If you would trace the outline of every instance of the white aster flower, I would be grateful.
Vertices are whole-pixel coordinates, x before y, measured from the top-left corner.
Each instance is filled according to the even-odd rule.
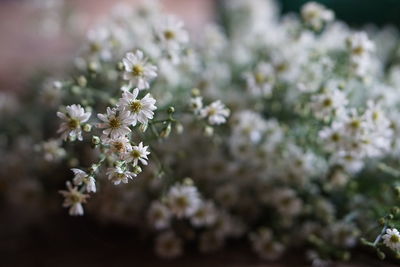
[[[91,192],[95,193],[96,191],[95,179],[91,176],[89,176],[86,172],[76,168],[72,168],[74,169],[70,169],[73,171],[74,175],[73,181],[74,185],[78,186],[82,184],[82,183],[86,185],[85,186],[86,192],[90,193]]]
[[[62,158],[66,155],[66,151],[61,147],[61,143],[60,140],[52,139],[47,141],[42,144],[41,149],[44,155],[44,159],[47,161],[54,161],[58,160]]]
[[[200,116],[204,118],[208,117],[208,122],[212,125],[217,125],[222,124],[226,122],[226,118],[230,115],[230,111],[227,107],[226,109],[225,105],[219,100],[212,103],[204,108],[200,111]]]
[[[191,218],[191,223],[195,226],[207,226],[211,225],[215,223],[217,218],[217,211],[213,202],[209,201],[205,202],[202,202],[198,209],[197,210],[193,215]]]
[[[125,80],[129,80],[131,86],[136,86],[140,90],[147,89],[150,87],[149,82],[157,76],[157,67],[147,62],[147,59],[145,59],[142,51],[138,50],[134,53],[128,53],[124,59],[123,57],[123,62],[125,70],[123,77]]]
[[[66,183],[68,190],[60,190],[59,192],[64,198],[63,207],[69,207],[69,213],[71,216],[82,215],[84,214],[83,205],[81,204],[86,203],[86,199],[90,196],[89,195],[79,192],[77,187],[73,187],[70,182]]]
[[[303,19],[307,26],[311,27],[313,30],[317,31],[321,30],[324,25],[328,22],[332,21],[334,18],[334,13],[330,10],[328,9],[324,6],[315,2],[308,2],[302,7],[301,12],[302,19]]]
[[[271,95],[275,80],[273,67],[270,64],[262,62],[257,65],[254,71],[250,73],[246,73],[244,76],[246,80],[247,87],[251,94],[255,96],[269,96]]]
[[[261,229],[259,232],[250,236],[250,240],[252,241],[252,245],[254,250],[259,256],[261,258],[267,260],[275,260],[277,259],[283,254],[284,250],[284,246],[280,243],[273,240],[273,236],[272,232],[268,229]]]
[[[178,218],[187,217],[191,217],[197,211],[199,206],[201,202],[197,188],[191,185],[182,185],[178,184],[171,187],[166,197],[167,203],[173,214],[175,214]]]
[[[151,153],[148,151],[148,146],[143,146],[143,143],[141,142],[136,146],[132,146],[130,150],[129,151],[125,153],[124,160],[125,158],[126,162],[132,162],[134,166],[138,165],[139,160],[143,165],[147,165],[148,164],[147,162],[148,158],[147,156]]]
[[[195,115],[199,115],[203,107],[203,98],[199,96],[198,96],[190,99],[190,103],[189,106],[191,110],[192,110]]]
[[[134,126],[138,121],[143,124],[147,124],[149,119],[153,119],[154,115],[154,110],[158,109],[155,105],[156,101],[150,94],[146,94],[146,96],[141,99],[137,99],[139,93],[139,89],[135,88],[132,93],[125,91],[122,96],[123,97],[119,100],[118,107],[124,109],[129,110],[132,118],[134,120],[132,124]]]
[[[113,168],[108,168],[106,174],[107,175],[109,180],[115,185],[119,185],[121,182],[124,183],[128,183],[129,179],[134,179],[132,178],[138,176],[130,171],[124,170],[120,167],[111,167]]]
[[[181,239],[175,235],[172,231],[168,231],[163,233],[158,236],[155,242],[156,243],[155,248],[156,252],[160,257],[170,259],[175,258],[179,256],[183,253],[183,243]]]
[[[119,154],[124,153],[132,149],[130,148],[132,147],[129,139],[125,136],[117,136],[119,137],[111,138],[107,138],[109,137],[104,138],[104,144],[105,144],[109,145],[110,151],[109,149],[110,152]]]
[[[97,125],[98,128],[107,128],[102,133],[112,138],[116,138],[120,136],[124,136],[132,131],[129,126],[133,124],[135,120],[131,116],[130,111],[126,110],[111,109],[110,107],[107,107],[107,114],[98,114],[98,118],[104,122]]]
[[[383,243],[388,247],[396,251],[400,251],[400,234],[398,230],[394,228],[390,229],[387,229],[385,235],[383,235]]]
[[[175,52],[181,48],[183,44],[187,43],[189,39],[188,34],[183,28],[184,24],[182,21],[173,16],[168,16],[159,22],[157,30],[157,35],[162,45],[167,51],[171,52]]]
[[[170,219],[171,221],[172,214],[166,205],[163,204],[157,201],[156,201],[151,204],[151,205],[149,210],[147,214],[147,217],[149,221],[154,227],[155,229],[159,230],[167,228],[170,224]]]
[[[369,53],[374,51],[375,47],[374,43],[369,39],[367,34],[364,32],[357,32],[348,37],[346,41],[347,41],[347,45],[350,51],[351,55],[360,58],[366,55],[369,55]]]
[[[77,138],[78,140],[82,140],[82,131],[81,124],[87,122],[91,116],[91,112],[85,112],[84,108],[79,105],[74,104],[66,107],[66,113],[57,112],[57,116],[63,120],[59,128],[57,132],[62,134],[62,137],[65,141],[69,137],[73,138]]]
[[[323,119],[324,118],[329,118],[330,116],[334,116],[339,115],[345,111],[343,111],[348,102],[345,94],[337,88],[331,88],[327,89],[320,94],[311,97],[312,102],[311,104],[311,108],[317,118]]]

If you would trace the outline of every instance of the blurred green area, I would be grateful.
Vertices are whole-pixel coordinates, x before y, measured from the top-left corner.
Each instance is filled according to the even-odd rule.
[[[317,0],[314,2],[318,2],[335,11],[336,17],[352,25],[363,25],[367,23],[373,23],[379,25],[384,25],[391,24],[400,26],[400,0]],[[298,12],[303,4],[310,1],[305,0],[280,0],[283,13],[294,12]]]

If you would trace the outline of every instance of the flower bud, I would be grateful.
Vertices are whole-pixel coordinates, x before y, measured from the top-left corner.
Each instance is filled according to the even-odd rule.
[[[160,133],[160,137],[165,138],[169,136],[171,131],[171,123],[168,123],[167,127],[163,129]]]
[[[184,128],[182,124],[180,123],[176,123],[175,130],[176,128],[176,131],[178,134],[182,134],[184,130]]]
[[[379,259],[384,260],[386,256],[381,250],[377,250],[377,255]]]
[[[143,123],[145,124],[142,124],[139,126],[139,130],[144,133],[144,131],[145,133],[148,127],[148,123]]]
[[[68,141],[70,142],[74,142],[76,140],[76,136],[68,136]]]
[[[391,213],[394,215],[398,215],[400,212],[400,208],[396,206],[391,208]]]
[[[200,96],[200,90],[197,88],[193,88],[191,92],[191,93],[193,97]]]
[[[88,65],[88,70],[91,72],[96,73],[98,70],[98,65],[94,62],[90,62]]]
[[[132,172],[136,174],[137,175],[141,173],[142,172],[142,168],[140,166],[136,165],[135,167],[134,165]]]
[[[71,91],[73,94],[77,95],[81,94],[82,90],[81,91],[81,87],[74,85],[76,86],[72,86]]]
[[[116,66],[116,69],[119,71],[123,71],[124,69],[124,64],[122,62],[118,62]]]
[[[92,139],[92,144],[96,146],[96,145],[100,144],[101,141],[99,137],[97,136],[93,136]]]
[[[89,124],[84,124],[83,127],[83,131],[88,132],[90,132],[92,128],[93,127]]]
[[[167,111],[168,114],[173,114],[175,112],[175,108],[172,106],[170,106]]]
[[[204,132],[205,136],[209,137],[213,136],[214,132],[214,128],[210,126],[206,126],[204,129]]]
[[[185,179],[184,177],[183,183],[184,185],[191,186],[194,184],[192,179],[190,177],[186,177]]]
[[[87,83],[87,79],[83,76],[82,75],[77,78],[77,83],[79,86],[84,88],[85,86],[86,88]]]

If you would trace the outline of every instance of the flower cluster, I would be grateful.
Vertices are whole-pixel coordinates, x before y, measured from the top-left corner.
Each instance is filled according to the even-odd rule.
[[[400,196],[398,162],[400,154],[400,95],[396,88],[400,86],[399,35],[395,29],[359,29],[355,31],[336,20],[333,12],[320,4],[310,3],[303,6],[299,16],[279,16],[274,1],[258,0],[228,0],[221,2],[221,25],[207,25],[202,32],[196,32],[196,42],[192,43],[182,21],[175,17],[163,13],[157,1],[148,1],[134,9],[125,5],[117,6],[102,24],[89,32],[80,55],[75,59],[73,69],[64,79],[44,79],[41,91],[37,95],[37,111],[24,112],[18,101],[7,94],[0,94],[1,125],[0,152],[9,166],[0,169],[19,169],[8,162],[18,157],[27,162],[32,162],[28,171],[13,171],[21,174],[18,183],[27,184],[29,173],[45,178],[19,187],[21,192],[34,191],[41,196],[40,185],[55,177],[68,181],[66,190],[60,191],[70,215],[82,215],[86,209],[97,218],[138,228],[151,233],[155,239],[155,252],[164,259],[181,256],[188,247],[197,247],[203,254],[220,249],[232,239],[248,240],[255,253],[265,260],[277,260],[294,247],[305,248],[308,260],[316,265],[349,258],[352,248],[361,244],[370,246],[382,257],[389,253],[400,254],[399,209],[395,206]],[[43,157],[30,160],[24,160],[31,153],[38,153]],[[62,169],[67,170],[69,178],[53,173]],[[3,178],[8,189],[14,184]],[[382,228],[381,233],[374,231],[379,224]],[[25,123],[17,118],[27,118]]]

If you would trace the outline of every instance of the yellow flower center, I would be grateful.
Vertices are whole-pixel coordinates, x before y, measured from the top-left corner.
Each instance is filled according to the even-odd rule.
[[[176,198],[176,202],[177,206],[182,207],[180,208],[184,208],[188,206],[188,202],[186,197],[185,196],[181,196]]]
[[[393,243],[399,243],[400,241],[400,237],[397,235],[395,234],[390,237],[390,241]]]
[[[124,149],[125,147],[123,143],[121,142],[115,142],[114,145],[115,150],[118,152],[122,152],[126,149]]]
[[[75,129],[79,127],[80,125],[80,121],[76,119],[72,118],[68,121],[68,127],[71,129]]]
[[[95,43],[91,43],[90,46],[90,51],[93,53],[99,52],[101,49],[101,48],[100,44],[93,42]]]
[[[335,142],[339,142],[341,138],[339,134],[337,133],[333,133],[331,136],[331,140]]]
[[[174,39],[175,38],[175,34],[174,32],[170,30],[166,30],[165,32],[164,30],[164,38],[168,40]]]
[[[130,110],[134,113],[139,113],[141,110],[143,106],[141,102],[138,100],[133,100],[135,101],[131,102],[130,106]]]
[[[214,108],[210,108],[208,111],[208,115],[211,116],[216,114],[217,112],[218,111]]]
[[[265,75],[259,72],[257,72],[256,74],[255,72],[254,78],[255,76],[255,80],[257,84],[261,84],[265,82],[266,78]]]
[[[350,124],[350,127],[354,129],[356,129],[360,128],[361,124],[362,123],[358,120],[357,119],[353,120]]]
[[[133,158],[135,158],[136,159],[141,157],[141,153],[137,150],[132,150],[131,154]]]
[[[133,66],[132,70],[132,74],[135,76],[142,76],[144,72],[144,69],[142,65],[138,64],[137,64]]]
[[[353,53],[357,55],[362,55],[365,51],[363,47],[362,46],[358,46],[353,49]]]
[[[119,128],[121,125],[121,121],[119,119],[115,118],[111,118],[109,121],[110,128],[115,129]]]
[[[329,107],[332,106],[333,102],[331,98],[326,98],[323,102],[323,106],[325,107]]]

